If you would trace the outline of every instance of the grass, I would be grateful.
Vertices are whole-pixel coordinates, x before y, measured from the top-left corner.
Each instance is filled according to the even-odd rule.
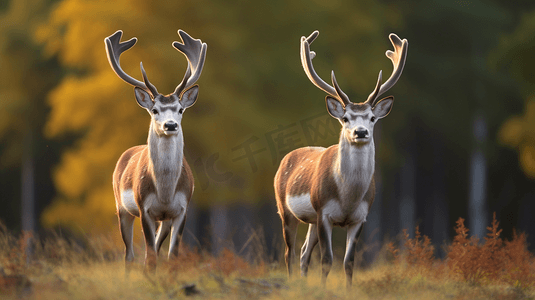
[[[399,244],[390,243],[382,251],[381,259],[367,269],[358,269],[354,276],[354,288],[348,292],[345,287],[345,276],[339,260],[335,261],[325,289],[320,286],[320,272],[317,260],[313,264],[308,278],[287,278],[284,266],[279,262],[266,262],[260,259],[251,264],[230,250],[223,250],[218,257],[194,249],[182,248],[178,261],[169,262],[161,257],[156,273],[147,275],[143,271],[141,242],[136,250],[136,261],[130,273],[124,274],[123,249],[109,238],[88,238],[83,248],[75,241],[56,236],[52,236],[38,241],[27,234],[16,236],[7,231],[5,227],[0,227],[0,299],[176,299],[189,298],[212,299],[388,299],[535,299],[535,257],[527,250],[525,234],[515,234],[511,241],[502,240],[496,219],[488,228],[489,233],[483,242],[469,236],[463,220],[459,219],[456,226],[457,234],[451,244],[446,246],[447,254],[444,259],[434,258],[434,248],[427,237],[421,235],[417,228],[415,237],[411,239],[405,231]],[[26,255],[30,241],[33,248],[31,259]]]

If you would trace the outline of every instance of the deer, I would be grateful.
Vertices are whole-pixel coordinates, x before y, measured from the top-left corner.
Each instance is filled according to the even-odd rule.
[[[194,190],[194,180],[191,169],[184,157],[184,140],[181,122],[185,110],[194,105],[197,99],[199,87],[196,83],[201,74],[205,61],[207,45],[198,39],[194,39],[181,29],[177,31],[183,43],[173,42],[173,47],[186,56],[188,64],[184,77],[173,93],[166,95],[161,95],[148,79],[141,61],[140,65],[143,82],[131,77],[122,70],[119,60],[121,54],[134,46],[137,41],[136,37],[121,43],[122,31],[119,30],[105,39],[107,57],[112,68],[119,78],[133,86],[136,100],[139,106],[147,111],[151,118],[147,144],[131,147],[120,156],[113,173],[113,187],[120,230],[125,247],[125,267],[128,272],[134,259],[133,242],[133,224],[136,217],[140,218],[145,244],[144,272],[155,272],[158,254],[164,240],[170,235],[168,259],[177,258],[186,220],[186,212]]]
[[[306,278],[313,248],[320,243],[322,283],[324,287],[333,262],[332,240],[331,238],[333,226],[347,227],[346,249],[343,263],[346,276],[346,287],[351,289],[356,245],[370,209],[375,197],[375,150],[373,131],[375,123],[390,113],[394,100],[393,96],[379,99],[380,95],[392,88],[401,76],[407,55],[408,43],[406,39],[402,40],[395,34],[390,34],[389,38],[394,47],[394,51],[387,50],[386,55],[393,63],[393,71],[389,79],[382,84],[382,71],[379,72],[377,83],[373,91],[364,102],[354,104],[338,85],[333,71],[331,72],[332,86],[328,84],[319,77],[313,67],[312,60],[317,54],[309,49],[311,44],[318,36],[320,32],[316,30],[308,37],[301,37],[300,46],[300,55],[303,68],[310,81],[321,90],[328,94],[325,99],[328,113],[342,124],[339,143],[326,148],[322,147],[303,147],[292,151],[283,157],[274,179],[274,187],[278,212],[281,218],[285,245],[285,260],[288,276],[292,276],[292,264],[294,260],[297,228],[300,222],[308,224],[308,231],[301,250],[300,263],[301,275]]]

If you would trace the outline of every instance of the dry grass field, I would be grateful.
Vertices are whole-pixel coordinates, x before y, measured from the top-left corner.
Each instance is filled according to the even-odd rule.
[[[339,260],[335,260],[325,288],[320,286],[320,274],[317,260],[312,266],[309,277],[287,279],[284,265],[279,262],[267,262],[260,260],[250,263],[229,250],[223,250],[218,257],[184,247],[177,262],[168,262],[161,257],[156,274],[144,274],[142,264],[142,243],[136,251],[136,263],[129,275],[124,272],[123,249],[106,238],[88,238],[83,247],[73,241],[55,236],[37,241],[28,235],[15,236],[8,232],[5,227],[0,228],[0,299],[178,299],[189,298],[214,299],[431,299],[535,299],[535,258],[527,249],[524,234],[517,234],[510,242],[500,238],[501,231],[496,220],[488,228],[488,235],[483,241],[469,236],[463,220],[459,219],[456,226],[456,236],[451,244],[444,246],[448,255],[443,259],[438,259],[433,256],[434,249],[428,238],[417,233],[411,240],[405,232],[399,244],[391,243],[385,246],[375,264],[355,272],[353,289],[348,291],[345,287],[345,276]],[[32,242],[33,247],[31,259],[26,254],[27,242]]]

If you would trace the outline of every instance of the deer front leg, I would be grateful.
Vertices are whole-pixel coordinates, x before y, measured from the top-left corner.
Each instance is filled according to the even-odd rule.
[[[169,259],[177,258],[179,251],[179,246],[183,233],[186,221],[186,213],[187,209],[183,208],[181,214],[172,220],[171,235],[170,240],[170,244],[168,256]]]
[[[363,227],[363,223],[356,223],[348,226],[347,237],[346,251],[344,259],[344,265],[346,276],[346,286],[349,290],[352,284],[352,279],[354,267],[354,261],[357,242],[360,235]]]
[[[157,255],[159,255],[160,250],[164,240],[166,239],[169,234],[171,230],[172,222],[171,220],[163,220],[165,221],[161,221],[157,231],[156,238],[156,247]]]
[[[321,211],[318,212],[317,223],[318,237],[321,253],[322,274],[322,278],[321,282],[324,287],[326,284],[326,280],[331,268],[333,259],[332,244],[332,238],[331,240],[332,232],[332,223],[327,217],[322,215]]]
[[[298,223],[299,221],[294,217],[287,212],[282,218],[283,236],[286,246],[285,256],[285,260],[287,268],[288,276],[291,277],[292,275],[293,263],[295,256],[295,246],[297,230]]]
[[[128,273],[131,264],[134,259],[133,240],[133,224],[135,217],[131,215],[131,214],[124,210],[118,210],[118,214],[120,229],[122,238],[125,245],[125,268]]]
[[[142,226],[142,230],[144,235],[145,241],[145,264],[144,268],[145,272],[149,271],[150,272],[155,272],[156,266],[157,257],[155,243],[155,221],[148,212],[142,210],[140,217]]]
[[[314,248],[318,242],[318,235],[317,226],[314,224],[309,224],[309,226],[305,242],[302,248],[300,262],[301,272],[301,276],[306,277],[307,275],[312,252]]]

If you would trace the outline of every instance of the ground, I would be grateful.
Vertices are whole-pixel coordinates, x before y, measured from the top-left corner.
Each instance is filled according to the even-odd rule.
[[[452,243],[445,246],[448,255],[440,260],[433,256],[434,248],[427,237],[418,234],[412,239],[405,233],[399,242],[387,244],[381,251],[375,263],[370,266],[357,268],[353,280],[353,288],[349,290],[345,288],[345,276],[340,258],[335,260],[325,288],[321,286],[318,259],[314,258],[308,278],[287,278],[284,264],[279,259],[261,259],[262,255],[246,260],[232,251],[225,249],[217,256],[182,246],[179,259],[170,262],[161,254],[156,272],[149,275],[143,271],[142,243],[138,243],[135,260],[129,273],[125,271],[122,246],[114,244],[109,237],[86,237],[86,241],[67,239],[56,235],[37,239],[28,234],[14,235],[2,227],[0,231],[0,299],[180,299],[184,298],[219,299],[432,299],[535,299],[535,260],[533,254],[528,252],[524,234],[515,235],[511,241],[500,240],[497,220],[494,220],[485,241],[469,238],[461,218],[456,227],[457,234]]]

